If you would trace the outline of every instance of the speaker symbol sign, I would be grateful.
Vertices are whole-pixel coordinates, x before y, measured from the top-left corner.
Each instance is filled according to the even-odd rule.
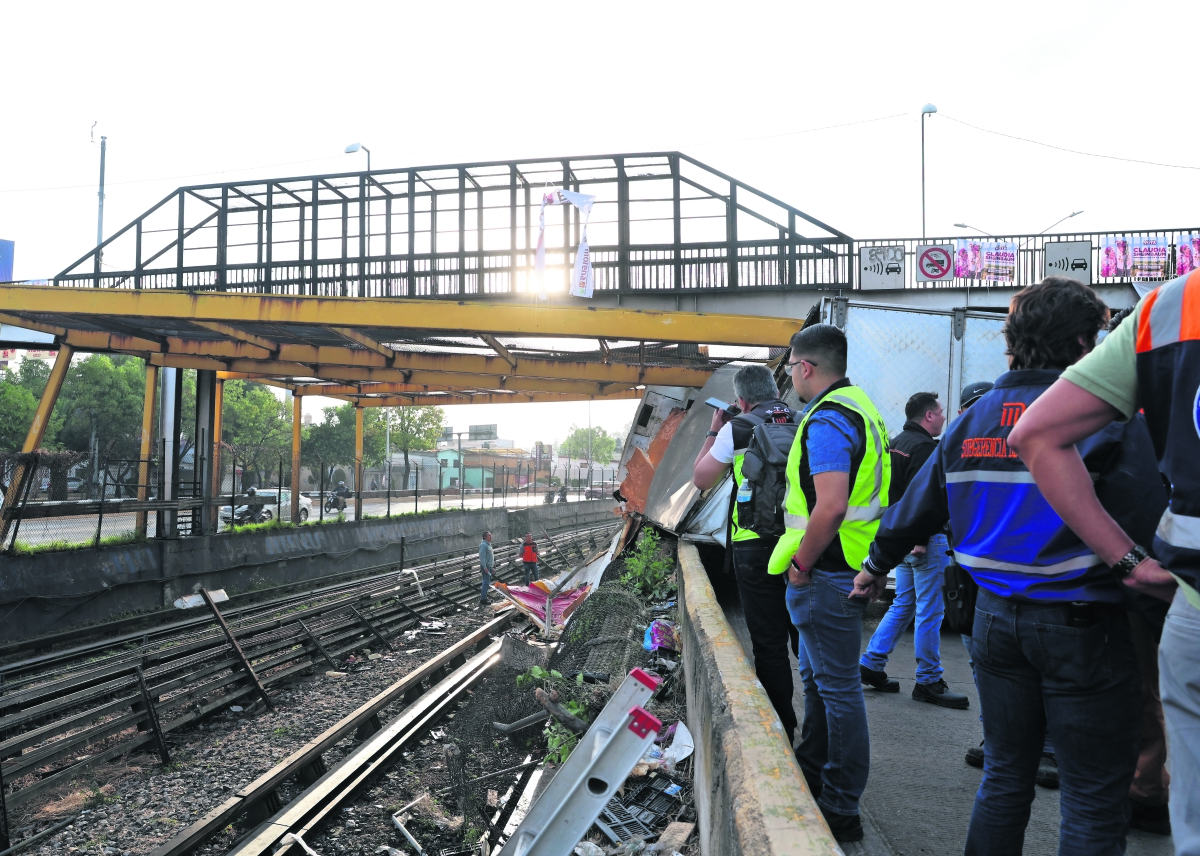
[[[953,248],[948,245],[934,245],[930,246],[918,246],[916,254],[917,258],[917,277],[918,281],[932,282],[953,280]]]

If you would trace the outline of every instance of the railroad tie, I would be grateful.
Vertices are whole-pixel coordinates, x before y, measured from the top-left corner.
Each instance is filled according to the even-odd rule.
[[[356,606],[349,607],[353,613],[358,619],[379,641],[384,646],[390,651],[394,651],[393,647],[377,628],[359,610]]]
[[[305,635],[328,664],[332,670],[337,670],[337,665],[317,638],[303,621],[298,619],[298,623]]]
[[[251,679],[258,693],[268,710],[274,711],[274,707],[265,689],[240,646],[217,606],[207,589],[202,587],[201,593],[214,615],[242,666]]]

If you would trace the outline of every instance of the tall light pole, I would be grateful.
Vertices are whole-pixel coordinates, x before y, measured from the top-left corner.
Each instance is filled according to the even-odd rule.
[[[927,103],[921,110],[921,181],[922,187],[921,191],[922,199],[922,239],[924,240],[926,236],[926,210],[925,177],[925,116],[938,112],[936,106],[931,103]]]
[[[986,232],[978,228],[965,223],[956,223],[953,225],[957,228],[974,230],[985,236],[990,236],[995,233]]]
[[[100,159],[98,203],[97,248],[103,243],[103,230],[105,186],[106,136],[102,136],[100,144]],[[94,128],[97,122],[94,122],[92,127],[94,132]],[[94,136],[92,140],[94,144]]]

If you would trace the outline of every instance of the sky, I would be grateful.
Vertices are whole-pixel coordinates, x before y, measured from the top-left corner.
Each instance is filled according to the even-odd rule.
[[[17,4],[6,10],[4,134],[0,134],[0,238],[16,241],[15,278],[53,277],[95,244],[99,134],[108,136],[105,234],[116,230],[180,185],[362,169],[365,155],[342,152],[354,140],[371,147],[374,168],[531,157],[679,149],[858,238],[912,237],[921,234],[921,106],[933,102],[939,112],[926,120],[927,234],[961,237],[960,221],[991,233],[1035,233],[1076,210],[1069,226],[1080,231],[1200,227],[1200,151],[1190,52],[1172,44],[1171,33],[1193,29],[1195,6],[1181,2],[839,3],[622,3],[231,3]],[[456,406],[447,417],[454,427],[497,422],[502,436],[524,445],[587,423],[587,404]],[[630,421],[636,402],[593,404],[593,422],[614,431]],[[1074,154],[998,134],[1089,153],[1191,168],[1173,168]]]

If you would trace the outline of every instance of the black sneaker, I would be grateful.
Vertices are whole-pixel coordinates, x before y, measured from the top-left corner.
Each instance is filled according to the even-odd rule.
[[[965,760],[967,764],[973,767],[980,768],[984,766],[985,753],[983,747],[983,740],[978,747],[972,747],[968,749],[965,756]]]
[[[950,691],[945,681],[940,679],[936,682],[927,684],[916,683],[912,692],[912,699],[930,703],[940,706],[955,709],[969,709],[969,699],[966,695]]]
[[[864,834],[859,814],[849,815],[841,814],[824,809],[820,809],[837,842],[842,843],[857,842],[863,840]]]
[[[889,693],[898,693],[900,688],[897,679],[890,679],[884,671],[873,670],[865,666],[860,664],[861,683],[882,692]]]
[[[1059,773],[1055,756],[1049,753],[1043,753],[1035,778],[1037,784],[1050,789],[1055,789],[1059,788]]]
[[[1153,834],[1166,836],[1171,834],[1171,824],[1167,805],[1151,806],[1137,801],[1130,798],[1131,814],[1130,826]]]

